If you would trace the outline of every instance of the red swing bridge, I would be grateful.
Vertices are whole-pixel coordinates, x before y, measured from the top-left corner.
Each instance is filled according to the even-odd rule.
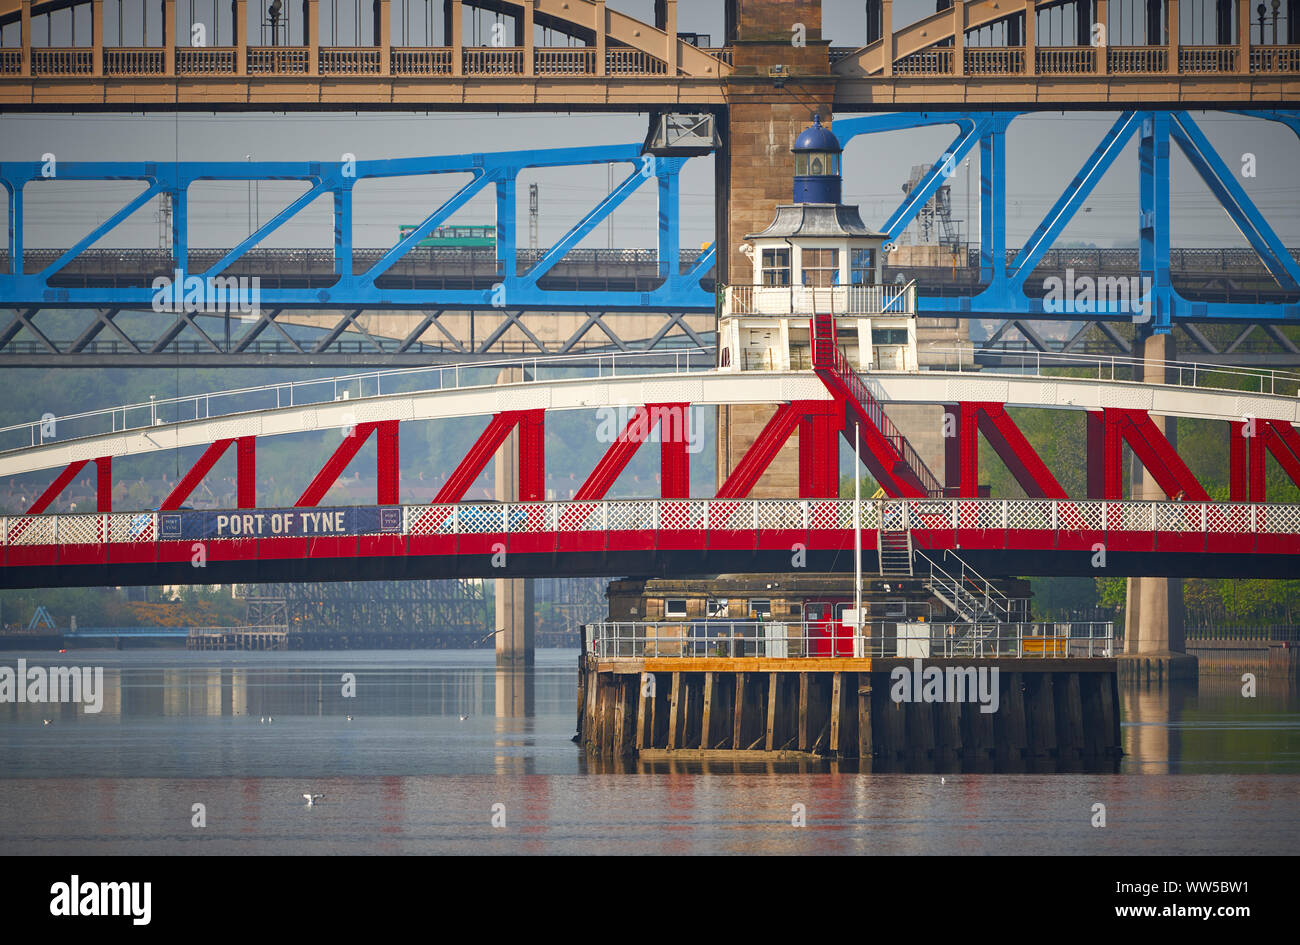
[[[900,541],[908,552],[954,552],[986,573],[1034,575],[1293,576],[1300,572],[1300,506],[1267,502],[1264,473],[1267,454],[1300,483],[1299,377],[1263,371],[1099,359],[1085,377],[1052,376],[1048,354],[1017,374],[968,369],[860,373],[849,366],[829,315],[810,321],[811,370],[719,369],[710,350],[436,367],[269,386],[117,407],[0,430],[0,476],[60,469],[26,514],[0,518],[0,582],[4,587],[581,575],[658,575],[852,569],[855,530],[860,530],[865,568],[876,569]],[[631,417],[569,500],[546,500],[545,427],[548,412],[622,406]],[[776,410],[712,497],[689,495],[689,408],[768,404]],[[412,423],[465,416],[485,416],[485,429],[434,494],[404,495],[399,466],[401,433]],[[1010,417],[1008,405],[1086,411],[1087,494],[1070,497]],[[258,508],[257,454],[290,433],[342,429],[342,441],[289,508]],[[114,459],[205,444],[205,452],[153,509],[112,509]],[[1211,498],[1153,418],[1215,419],[1228,425],[1231,490],[1226,501]],[[943,404],[945,436],[942,478],[930,470],[886,413],[893,404]],[[322,509],[319,502],[372,437],[376,443],[375,504]],[[660,455],[659,495],[613,500],[607,495],[637,450],[657,438]],[[237,508],[193,510],[184,504],[218,459],[232,449],[236,458]],[[840,441],[856,438],[865,464],[888,498],[856,503],[839,497]],[[751,491],[790,438],[797,438],[798,493],[784,498],[751,498]],[[463,501],[470,487],[498,451],[517,468],[517,495],[500,502]],[[977,479],[981,434],[1014,476],[1027,498],[980,497]],[[93,464],[98,500],[95,512],[49,513],[58,495]],[[1166,496],[1163,500],[1125,500],[1122,472],[1126,446]],[[338,400],[337,390],[368,384],[367,396]],[[1120,379],[1139,364],[1161,381]]]

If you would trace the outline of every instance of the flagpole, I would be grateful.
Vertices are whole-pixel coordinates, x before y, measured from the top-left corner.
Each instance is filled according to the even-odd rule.
[[[854,632],[855,638],[861,638],[862,612],[861,541],[860,489],[859,424],[855,422],[854,427],[854,542],[855,564],[855,611],[856,615]]]

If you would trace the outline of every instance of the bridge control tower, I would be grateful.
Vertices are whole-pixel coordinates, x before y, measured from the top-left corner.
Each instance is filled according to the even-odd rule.
[[[969,340],[963,323],[918,316],[914,284],[885,283],[882,273],[890,237],[866,226],[857,207],[842,203],[842,147],[833,132],[814,114],[812,124],[801,130],[791,147],[792,199],[769,207],[766,226],[746,233],[735,248],[745,268],[732,264],[730,282],[723,288],[718,325],[718,364],[725,372],[812,370],[810,324],[813,316],[833,315],[838,346],[854,371],[909,371],[945,366]],[[719,484],[725,481],[772,416],[767,407],[730,406],[719,409]],[[902,406],[891,408],[891,415],[928,465],[940,469],[944,458],[940,407]],[[798,484],[798,448],[792,435],[749,495],[757,498],[789,495]]]
[[[850,364],[857,370],[917,370],[915,286],[882,285],[882,249],[888,237],[865,226],[856,207],[841,204],[840,147],[833,134],[815,117],[814,124],[800,135],[795,144],[794,203],[780,205],[772,222],[763,230],[748,235],[742,251],[752,262],[752,283],[726,287],[719,323],[719,367],[731,371],[811,369],[810,317],[828,314],[835,316],[837,339]]]

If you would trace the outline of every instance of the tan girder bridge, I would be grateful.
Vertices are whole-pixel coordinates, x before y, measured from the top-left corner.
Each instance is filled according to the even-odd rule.
[[[0,24],[21,23],[21,45],[0,49],[0,109],[133,109],[450,108],[576,110],[724,106],[756,86],[773,87],[772,66],[783,66],[793,95],[803,83],[832,88],[835,110],[979,104],[1112,108],[1162,104],[1195,107],[1269,106],[1300,102],[1300,46],[1250,44],[1250,0],[1237,0],[1235,45],[1180,46],[1177,0],[1166,0],[1164,46],[1037,46],[1033,16],[1025,16],[1022,45],[966,47],[966,32],[1061,3],[1057,0],[954,0],[951,7],[896,31],[892,27],[892,0],[882,0],[882,40],[860,48],[834,48],[820,33],[820,3],[815,0],[727,0],[729,45],[701,49],[677,35],[677,0],[660,0],[659,28],[610,9],[600,0],[449,0],[451,46],[394,46],[389,0],[376,0],[376,45],[357,47],[319,46],[319,0],[307,0],[305,30],[295,26],[299,45],[257,46],[248,43],[246,0],[236,0],[235,24],[202,48],[176,45],[176,0],[163,0],[167,27],[152,47],[114,47],[103,45],[104,0],[0,0]],[[33,45],[32,19],[74,5],[91,8],[93,42],[89,46],[57,48]],[[459,44],[464,7],[495,11],[516,18],[523,46],[472,47]],[[583,46],[535,46],[534,24],[574,38]],[[791,46],[794,22],[806,23],[806,47]],[[1096,0],[1096,22],[1107,23],[1107,0]]]

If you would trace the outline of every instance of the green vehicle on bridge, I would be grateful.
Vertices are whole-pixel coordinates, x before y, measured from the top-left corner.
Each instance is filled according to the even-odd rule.
[[[425,238],[418,241],[417,245],[423,247],[454,248],[496,248],[496,225],[470,225],[468,226],[438,226]],[[416,225],[404,225],[400,225],[400,238],[405,239],[416,229]]]

